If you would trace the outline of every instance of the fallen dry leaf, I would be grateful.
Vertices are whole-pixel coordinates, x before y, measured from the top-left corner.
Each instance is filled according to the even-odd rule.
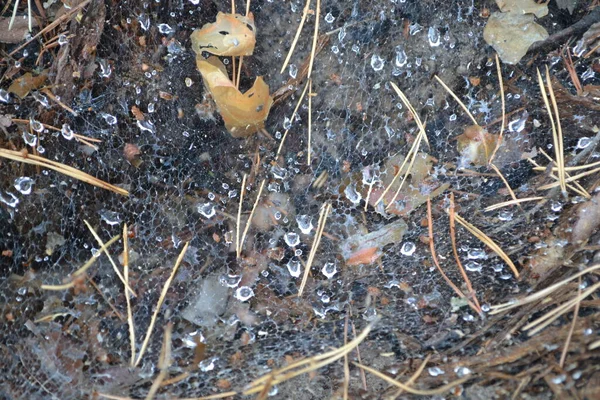
[[[254,18],[252,12],[247,16],[228,14],[219,12],[216,18],[216,22],[206,24],[200,29],[194,31],[191,36],[193,50],[199,55],[204,51],[220,56],[245,56],[252,55],[256,43]]]
[[[539,18],[546,16],[548,13],[548,1],[539,4],[532,0],[496,0],[496,3],[502,12],[506,13],[513,12],[519,14],[533,14]]]
[[[200,55],[196,59],[198,69],[202,75],[205,85],[210,92],[225,123],[226,127],[233,137],[240,138],[248,137],[264,127],[264,122],[268,116],[273,101],[269,93],[269,87],[261,77],[257,77],[253,85],[249,90],[242,94],[229,79],[224,65],[218,58],[213,56],[205,60]]]
[[[16,95],[22,99],[28,95],[31,90],[35,90],[41,87],[46,81],[48,77],[47,74],[47,70],[45,70],[39,75],[34,77],[30,72],[26,73],[20,77],[13,81],[7,91]]]
[[[402,240],[404,233],[408,227],[406,223],[401,219],[384,226],[379,230],[366,234],[360,232],[349,237],[340,245],[341,251],[347,265],[352,265],[371,264],[377,260],[383,253],[384,246],[391,243],[398,243]]]
[[[483,127],[476,125],[472,125],[465,128],[465,130],[462,135],[457,136],[457,148],[461,155],[461,160],[460,164],[464,166],[471,163],[478,166],[483,166],[487,165],[492,154],[496,146],[498,139],[498,135],[491,134]]]

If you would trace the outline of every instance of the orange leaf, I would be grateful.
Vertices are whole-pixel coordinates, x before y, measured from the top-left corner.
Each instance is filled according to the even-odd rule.
[[[204,51],[220,56],[245,56],[252,55],[256,43],[254,18],[251,12],[247,16],[228,14],[219,12],[216,18],[216,22],[206,24],[200,29],[194,31],[191,36],[193,49],[198,56]]]

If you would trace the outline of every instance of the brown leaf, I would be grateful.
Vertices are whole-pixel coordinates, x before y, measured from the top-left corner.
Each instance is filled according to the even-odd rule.
[[[204,51],[220,56],[245,56],[252,55],[256,43],[255,34],[256,29],[252,12],[247,16],[228,14],[219,12],[216,18],[216,22],[206,24],[200,29],[193,32],[191,36],[193,50],[199,55]]]
[[[30,72],[26,73],[20,77],[13,81],[13,82],[8,89],[9,92],[14,94],[23,99],[28,95],[31,90],[36,90],[42,86],[46,81],[48,77],[46,69],[39,75],[34,77]]]

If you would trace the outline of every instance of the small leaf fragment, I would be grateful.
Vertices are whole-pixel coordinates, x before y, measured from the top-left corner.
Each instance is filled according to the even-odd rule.
[[[254,18],[251,12],[247,16],[228,14],[219,12],[216,18],[216,22],[206,24],[200,29],[195,30],[191,36],[193,50],[199,55],[204,51],[220,56],[247,56],[252,55],[256,43]]]
[[[34,77],[30,72],[26,73],[20,77],[13,81],[7,91],[16,95],[22,99],[28,95],[31,90],[35,90],[39,88],[46,82],[47,78],[47,70],[45,70],[39,75]]]

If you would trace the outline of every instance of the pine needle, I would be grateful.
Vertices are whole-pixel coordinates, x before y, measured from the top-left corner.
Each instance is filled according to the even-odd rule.
[[[307,76],[310,81],[311,77],[315,56],[317,45],[318,33],[320,18],[320,6],[321,0],[316,0],[316,10],[315,23],[313,39],[312,47],[310,56],[309,67]]]
[[[579,312],[581,296],[581,277],[578,280],[578,297],[579,301],[577,301],[573,315],[573,320],[569,332],[565,341],[565,344],[561,356],[559,364],[563,369],[571,339],[575,328]]]
[[[484,209],[484,212],[487,212],[499,209],[505,207],[522,203],[531,201],[535,201],[544,200],[545,198],[546,197],[537,196],[539,197],[534,197],[518,199],[508,201],[495,204]]]
[[[308,133],[307,156],[307,165],[310,166],[311,162],[311,149],[312,127],[312,100],[311,100],[313,95],[312,90],[312,78],[309,78],[308,83],[309,81],[308,104]]]
[[[254,203],[243,233],[240,242],[240,253],[243,248],[244,242],[248,232],[251,225],[252,219],[261,196],[263,191],[266,180],[263,179],[260,186],[256,199]]]
[[[502,143],[505,126],[506,114],[504,93],[503,80],[502,75],[499,58],[497,52],[495,55],[496,66],[499,84],[501,101],[502,115],[501,127],[496,144],[496,146],[492,154],[489,159],[489,163],[492,163],[498,150]]]
[[[243,202],[246,186],[247,175],[245,173],[243,176],[242,185],[240,191],[240,202],[239,202],[237,218],[236,223],[236,253],[238,259],[241,254],[240,240],[241,238],[240,234],[241,224],[241,218]]]
[[[310,0],[307,0],[304,8],[300,23],[297,30],[293,41],[289,51],[286,57],[283,65],[281,69],[280,74],[282,74],[286,68],[289,62],[294,51],[295,47],[297,43],[302,29],[309,11]]]
[[[303,99],[309,88],[310,80],[306,82],[306,84],[304,89],[302,93],[294,110],[290,119],[290,124],[294,124],[293,123],[295,119],[299,108],[301,104]],[[275,159],[279,159],[282,149],[289,131],[291,127],[286,129],[279,145],[277,153]]]
[[[163,341],[159,358],[158,365],[160,371],[158,375],[155,379],[146,397],[146,400],[152,400],[160,387],[163,381],[168,374],[168,369],[171,364],[171,338],[173,323],[168,323],[165,327]]]
[[[456,221],[458,222],[472,234],[486,245],[500,257],[505,261],[512,271],[516,278],[519,278],[519,273],[516,267],[512,261],[500,247],[490,238],[487,235],[467,221],[458,214],[455,214]]]
[[[514,192],[507,181],[504,176],[498,168],[490,161],[489,166],[493,169],[503,182],[513,200],[513,201],[517,202],[517,198]],[[517,204],[519,203],[514,203]]]
[[[169,277],[165,283],[162,290],[148,328],[137,359],[133,366],[137,367],[138,366],[147,348],[159,312],[162,306],[168,290],[173,279],[185,255],[189,246],[189,242],[186,242],[179,256]]]
[[[317,226],[316,232],[306,265],[303,277],[298,293],[298,297],[301,297],[305,288],[315,255],[320,243],[323,233],[328,215],[332,207],[330,203],[327,203],[322,206]]]
[[[435,75],[434,77],[458,103],[463,109],[465,112],[470,118],[474,124],[474,125],[479,126],[479,125],[474,117],[465,105],[455,93],[444,83],[442,79]]]
[[[16,151],[4,149],[0,149],[0,157],[20,162],[27,164],[34,165],[53,170],[81,181],[125,196],[129,196],[129,192],[126,190],[105,182],[77,169],[58,162],[53,161],[37,155],[29,154],[26,150],[20,151]]]
[[[418,378],[422,373],[424,369],[429,361],[431,357],[430,353],[422,362],[421,364],[415,372],[404,384],[404,385],[409,386],[411,386]],[[401,395],[404,391],[403,389],[399,389],[394,395],[391,399],[395,399]]]
[[[127,319],[128,323],[130,340],[131,350],[131,356],[130,365],[133,366],[135,362],[135,347],[136,343],[135,334],[135,326],[132,311],[130,297],[130,293],[125,290],[125,294],[127,309]],[[129,255],[128,232],[127,224],[125,222],[123,229],[123,235],[122,233],[124,247],[123,254],[123,266],[124,270],[123,274],[125,279],[125,287],[129,287]]]

